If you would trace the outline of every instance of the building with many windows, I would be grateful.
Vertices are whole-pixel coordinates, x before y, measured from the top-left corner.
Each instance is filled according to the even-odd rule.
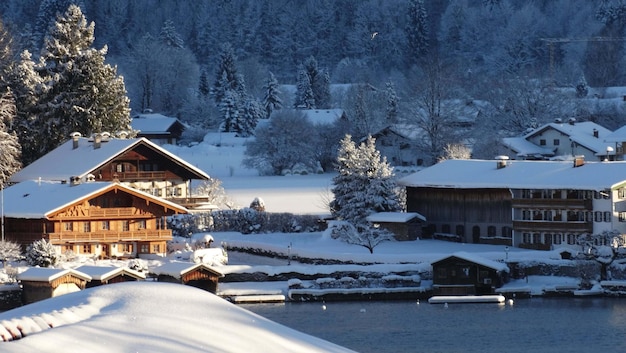
[[[447,237],[470,243],[500,244],[539,249],[550,249],[554,247],[576,244],[576,238],[582,234],[599,234],[605,231],[616,231],[626,234],[626,162],[585,162],[581,156],[572,161],[513,161],[503,158],[495,161],[487,160],[448,160],[408,176],[398,182],[407,189],[407,212],[420,212],[426,219],[424,235]]]

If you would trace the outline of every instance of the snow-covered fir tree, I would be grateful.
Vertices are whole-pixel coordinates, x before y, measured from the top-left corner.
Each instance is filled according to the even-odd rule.
[[[294,104],[294,108],[307,109],[312,109],[316,107],[314,94],[312,88],[310,78],[306,70],[303,66],[300,66],[298,70],[297,77],[296,90]]]
[[[56,19],[64,14],[71,4],[78,6],[83,10],[85,7],[83,0],[42,0],[39,5],[38,13],[34,30],[32,34],[32,43],[37,46],[26,49],[35,50],[39,50],[49,29],[54,23]]]
[[[8,132],[7,127],[15,117],[16,111],[14,99],[9,89],[0,95],[0,186],[4,187],[11,175],[20,170],[21,166],[21,146],[17,134]]]
[[[27,263],[31,266],[49,267],[57,264],[58,260],[58,256],[55,249],[53,245],[45,240],[46,239],[42,239],[34,242],[27,247],[25,255]]]
[[[32,66],[40,79],[34,79],[28,75],[24,76],[21,86],[27,87],[16,90],[21,94],[36,82],[44,83],[44,87],[37,88],[35,105],[18,106],[18,109],[24,109],[26,116],[37,116],[29,127],[30,131],[24,132],[38,136],[41,144],[30,158],[37,158],[56,147],[69,138],[70,133],[76,131],[88,136],[96,132],[130,130],[130,109],[123,78],[117,74],[117,68],[105,63],[106,46],[100,50],[91,48],[94,40],[94,22],[88,24],[79,7],[71,5],[64,16],[59,18],[45,42],[40,61]],[[27,73],[29,64],[23,63],[23,71]],[[21,60],[26,60],[27,56],[23,56]],[[22,144],[28,142],[20,140]]]
[[[272,112],[276,110],[282,109],[282,100],[280,97],[280,92],[278,82],[273,73],[269,71],[269,76],[263,88],[265,93],[262,103],[265,113],[265,118],[269,118]]]
[[[211,94],[217,106],[220,106],[221,102],[225,97],[227,91],[232,91],[233,93],[242,94],[245,90],[245,85],[243,81],[243,77],[238,73],[236,65],[236,58],[233,47],[228,42],[222,45],[216,71],[216,80],[211,89]]]
[[[235,130],[240,137],[248,137],[253,135],[259,120],[264,117],[264,112],[260,102],[252,97],[247,96],[243,103],[238,116],[241,118],[237,121],[237,125],[235,126]]]
[[[179,33],[178,34],[174,25],[173,21],[167,19],[164,23],[159,35],[161,41],[167,46],[175,48],[184,48],[184,42]]]
[[[402,203],[399,194],[399,190],[395,182],[392,168],[376,148],[375,139],[370,136],[357,147],[350,135],[346,135],[341,141],[337,159],[337,174],[333,179],[333,189],[334,199],[331,204],[331,212],[336,219],[349,223],[352,227],[340,227],[335,231],[338,237],[355,244],[365,246],[372,251],[371,244],[376,244],[394,237],[390,233],[383,230],[375,229],[366,220],[367,216],[377,212],[397,212],[402,211]]]
[[[201,97],[208,97],[210,93],[210,86],[208,80],[208,76],[206,70],[202,70],[200,75],[199,82],[198,90]]]
[[[318,66],[317,60],[312,56],[304,61],[298,68],[296,90],[297,88],[294,106],[298,108],[312,109],[317,108],[324,109],[330,107],[330,76],[326,70],[321,70]]]
[[[386,112],[386,121],[390,124],[394,124],[398,123],[399,105],[399,99],[396,92],[393,82],[389,81],[385,83],[386,88],[385,93],[387,101]]]

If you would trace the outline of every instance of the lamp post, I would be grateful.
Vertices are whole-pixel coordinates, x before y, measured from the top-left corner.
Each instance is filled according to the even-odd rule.
[[[505,246],[505,262],[509,260],[508,259],[509,247],[507,246]]]

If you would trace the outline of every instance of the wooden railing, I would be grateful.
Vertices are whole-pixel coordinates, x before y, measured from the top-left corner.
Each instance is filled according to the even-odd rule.
[[[113,177],[119,180],[148,180],[163,179],[167,176],[165,171],[140,171],[136,172],[114,172]]]
[[[141,241],[164,240],[170,240],[172,236],[171,230],[137,230],[135,231],[120,232],[114,231],[79,232],[48,233],[49,238],[52,243],[67,242],[105,242],[128,241]]]
[[[512,208],[547,208],[570,209],[585,209],[592,210],[592,199],[562,199],[533,198],[529,199],[512,199]]]
[[[531,232],[536,231],[569,232],[567,231],[580,232],[593,232],[593,222],[574,221],[564,222],[542,221],[529,221],[513,220],[513,229],[520,231],[529,231]]]
[[[137,212],[137,208],[131,207],[133,208],[107,208],[89,209],[89,217],[95,218],[100,217],[108,218],[117,217],[123,217],[134,216]]]

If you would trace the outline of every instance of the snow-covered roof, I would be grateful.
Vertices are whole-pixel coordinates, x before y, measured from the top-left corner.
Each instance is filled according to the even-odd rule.
[[[304,110],[299,110],[305,117],[309,122],[314,124],[321,125],[330,125],[334,123],[340,119],[344,114],[344,109],[302,109]]]
[[[207,174],[161,147],[145,138],[120,139],[112,138],[102,140],[99,148],[94,148],[92,139],[82,137],[78,138],[78,146],[74,149],[74,141],[70,139],[64,143],[16,173],[10,179],[10,183],[17,183],[29,180],[36,180],[40,178],[44,180],[69,180],[72,176],[82,179],[116,157],[140,144],[144,144],[157,152],[161,153],[199,177],[210,179]]]
[[[466,252],[460,251],[431,262],[431,265],[447,259],[451,257],[455,257],[481,265],[487,267],[491,268],[498,271],[509,272],[508,266],[504,263],[491,260],[475,254]]]
[[[625,125],[614,131],[604,138],[605,143],[606,142],[617,143],[621,143],[625,141],[626,141],[626,125]]]
[[[94,195],[102,193],[115,188],[120,189],[129,193],[142,195],[143,198],[165,205],[181,213],[186,213],[189,211],[179,205],[118,183],[104,182],[87,182],[74,185],[50,181],[24,181],[4,189],[4,217],[16,218],[39,219],[45,218],[54,213],[82,200],[87,199]]]
[[[175,278],[179,278],[185,274],[200,268],[202,268],[208,271],[213,272],[217,274],[221,277],[225,276],[219,271],[214,268],[203,263],[177,262],[171,262],[162,265],[153,269],[152,272],[157,275],[167,275],[171,276]]]
[[[105,281],[121,274],[126,274],[132,277],[139,279],[145,279],[146,277],[145,273],[140,272],[127,268],[122,267],[104,266],[96,266],[84,265],[76,268],[75,270],[88,275],[94,280],[101,281]]]
[[[612,133],[611,131],[602,126],[590,121],[584,121],[586,122],[565,123],[548,123],[530,132],[523,137],[528,139],[549,129],[557,130],[565,135],[569,136],[570,140],[578,144],[587,148],[595,153],[606,154],[606,144],[605,137]],[[597,131],[599,137],[594,137],[594,130]]]
[[[87,274],[76,270],[68,269],[43,268],[37,267],[32,267],[17,275],[18,280],[25,281],[51,282],[67,274],[71,274],[76,277],[80,278],[89,282],[92,278]]]
[[[133,130],[137,130],[141,133],[146,134],[150,133],[169,134],[169,131],[172,126],[178,124],[183,125],[177,118],[165,116],[161,114],[155,113],[151,113],[149,114],[139,114],[134,116],[131,121],[131,126]]]
[[[506,167],[498,169],[496,160],[447,160],[405,177],[397,181],[401,185],[412,187],[455,188],[528,189],[561,189],[594,190],[600,191],[608,188],[612,188],[621,183],[626,182],[626,162],[586,162],[583,166],[575,167],[573,162],[549,161],[507,161]]]
[[[369,215],[366,218],[367,221],[377,223],[405,223],[415,218],[417,218],[425,222],[426,218],[422,215],[418,213],[414,212],[380,212]]]
[[[518,156],[554,156],[554,151],[550,149],[539,146],[529,141],[522,137],[510,137],[508,138],[503,138],[502,143],[507,147],[513,151],[516,152]]]

